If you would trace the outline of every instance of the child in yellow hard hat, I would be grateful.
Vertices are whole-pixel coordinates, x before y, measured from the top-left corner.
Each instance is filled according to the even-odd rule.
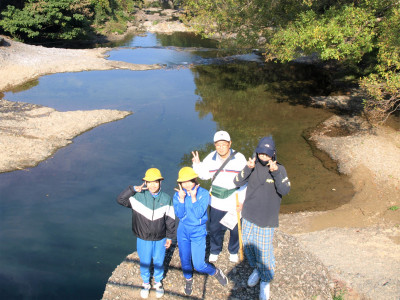
[[[179,186],[173,198],[173,203],[176,215],[180,220],[177,231],[177,238],[183,274],[186,280],[184,291],[186,295],[192,295],[193,275],[192,261],[195,269],[199,272],[208,274],[216,278],[223,287],[228,284],[228,279],[221,270],[206,262],[205,261],[206,239],[207,208],[210,201],[210,196],[207,190],[199,186],[197,179],[198,176],[191,167],[183,167],[179,172],[177,181]]]
[[[164,290],[161,281],[164,275],[164,261],[166,248],[169,248],[176,234],[175,225],[175,216],[171,197],[167,194],[161,191],[161,181],[164,179],[158,169],[151,168],[147,170],[143,179],[144,183],[142,185],[134,186],[130,185],[117,197],[117,202],[126,207],[132,208],[132,230],[137,238],[137,250],[140,262],[140,271],[143,282],[143,286],[141,293],[141,298],[148,298],[151,286],[150,283],[150,268],[151,262],[153,259],[154,271],[154,284],[153,286],[156,290],[156,297],[161,298],[164,294]]]

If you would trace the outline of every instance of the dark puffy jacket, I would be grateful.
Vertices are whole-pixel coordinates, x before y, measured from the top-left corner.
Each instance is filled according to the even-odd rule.
[[[166,237],[170,239],[175,239],[176,234],[174,209],[172,203],[172,199],[168,194],[161,192],[154,198],[152,194],[147,190],[140,192],[135,192],[133,186],[128,186],[117,198],[117,203],[126,207],[132,208],[132,230],[135,235],[141,239],[146,240],[155,241],[160,240]]]

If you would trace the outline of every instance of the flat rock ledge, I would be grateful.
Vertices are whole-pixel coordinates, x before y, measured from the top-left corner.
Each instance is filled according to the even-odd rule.
[[[158,69],[163,67],[156,64],[151,65],[139,64],[135,64],[119,61],[107,60],[107,53],[112,48],[76,49],[48,48],[41,46],[35,46],[22,43],[15,41],[3,36],[3,42],[0,48],[0,91],[4,91],[44,75],[65,72],[75,72],[95,70],[101,70],[124,69],[138,71]]]
[[[276,229],[274,242],[276,261],[276,274],[271,286],[271,300],[292,299],[332,299],[334,284],[330,277],[327,269],[315,256],[303,249],[295,238]],[[247,287],[247,280],[252,271],[246,260],[236,264],[229,262],[229,257],[226,246],[215,265],[223,270],[229,279],[228,286],[222,287],[213,277],[194,272],[194,287],[192,296],[185,296],[183,289],[184,281],[180,263],[178,246],[173,246],[167,252],[165,263],[166,276],[163,281],[165,292],[163,299],[230,299],[235,300],[258,299],[259,285],[253,288]],[[106,300],[117,299],[121,300],[140,299],[140,292],[142,281],[140,275],[138,254],[134,252],[128,256],[114,271],[108,281],[102,299]],[[149,299],[156,299],[154,288],[150,293]],[[225,234],[224,245],[227,245],[229,234]]]
[[[179,19],[179,18],[183,12],[179,10],[173,9],[151,8],[140,10],[135,14],[135,23],[132,28],[138,31],[144,31],[162,33],[166,34],[170,34],[176,32],[188,32],[193,31],[191,28],[183,24]]]
[[[363,100],[365,96],[360,89],[353,88],[348,91],[346,95],[341,95],[319,96],[311,97],[311,105],[315,107],[330,109],[333,109],[344,112],[349,112],[353,114],[362,112],[364,108],[363,104]]]
[[[132,113],[127,111],[109,110],[75,111],[59,112],[51,108],[20,102],[13,102],[2,99],[0,103],[0,172],[7,172],[36,166],[40,162],[48,158],[60,148],[72,143],[73,138],[99,125],[121,119]]]

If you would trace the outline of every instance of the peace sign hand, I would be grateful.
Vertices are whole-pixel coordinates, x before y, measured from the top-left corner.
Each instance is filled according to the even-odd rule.
[[[268,165],[271,172],[278,170],[278,166],[276,161],[270,160],[267,165]]]
[[[251,169],[253,169],[255,166],[255,162],[256,158],[254,157],[253,159],[251,158],[250,157],[247,163],[247,166]]]
[[[142,190],[146,190],[148,189],[147,186],[145,188],[144,184],[145,186],[145,181],[142,185],[138,186],[134,186],[135,191],[138,192],[142,192]]]
[[[179,201],[182,203],[184,203],[184,199],[186,195],[186,193],[182,188],[181,184],[179,182],[178,186],[179,184],[179,189],[175,188],[173,189],[178,192],[179,197]]]
[[[193,188],[190,192],[189,190],[189,195],[191,196],[192,200],[193,203],[197,201],[196,197],[198,189],[200,185],[201,184],[197,184],[194,189]]]
[[[200,162],[198,151],[194,152],[192,150],[193,159],[192,157],[192,162],[195,164],[201,163]]]

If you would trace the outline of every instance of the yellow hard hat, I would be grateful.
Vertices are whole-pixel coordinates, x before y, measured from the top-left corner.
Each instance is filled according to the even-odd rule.
[[[198,173],[197,175],[194,170],[190,167],[184,167],[180,169],[178,176],[177,182],[183,182],[191,180],[198,177]]]
[[[156,168],[151,168],[146,171],[145,176],[143,179],[145,181],[149,181],[149,182],[153,181],[162,180],[164,179],[161,174],[160,170]]]

